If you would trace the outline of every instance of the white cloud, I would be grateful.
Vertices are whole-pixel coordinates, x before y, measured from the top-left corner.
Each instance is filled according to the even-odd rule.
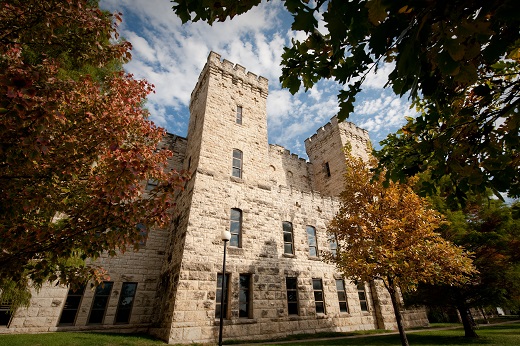
[[[280,64],[283,47],[289,45],[291,38],[304,39],[305,33],[291,31],[289,27],[293,20],[280,2],[264,2],[245,14],[212,26],[202,22],[182,24],[171,8],[171,3],[165,0],[101,0],[101,8],[123,12],[123,22],[120,27],[120,34],[133,44],[133,60],[124,67],[138,78],[143,78],[155,85],[155,94],[150,95],[146,106],[150,111],[152,120],[169,131],[185,137],[189,115],[188,108],[191,92],[211,50],[220,54],[223,58],[243,66],[249,71],[269,79],[269,96],[267,102],[269,141],[282,145],[301,156],[305,156],[302,142],[338,112],[336,93],[342,87],[332,81],[320,81],[305,94],[302,90],[293,96],[286,90],[282,90],[278,79],[281,74]],[[384,92],[365,97],[356,107],[356,113],[361,116],[352,115],[360,125],[380,136],[386,129],[401,123],[407,108],[406,104]],[[364,86],[368,91],[382,88],[392,67],[383,65],[377,74],[369,73]],[[320,32],[326,32],[322,18],[318,16]]]

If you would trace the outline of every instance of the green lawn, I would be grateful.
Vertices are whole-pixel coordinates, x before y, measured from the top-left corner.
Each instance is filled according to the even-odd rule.
[[[460,345],[469,346],[477,345],[516,346],[520,345],[520,322],[510,324],[485,326],[481,326],[477,331],[479,338],[473,339],[465,338],[463,329],[437,330],[433,330],[417,332],[408,332],[407,335],[410,345],[420,345],[424,346],[437,345],[447,345],[456,346]],[[382,336],[369,336],[358,338],[346,338],[328,340],[312,341],[301,341],[290,343],[281,343],[277,345],[287,346],[302,345],[396,345],[401,345],[399,335],[384,335]]]
[[[146,335],[133,335],[98,333],[59,332],[61,333],[32,334],[0,335],[0,345],[13,346],[120,346],[124,345],[133,346],[149,346],[166,345],[162,341],[156,340]],[[411,332],[407,334],[411,345],[450,345],[454,346],[461,345],[468,346],[477,345],[516,346],[520,345],[520,321],[510,324],[482,326],[477,331],[480,337],[476,339],[464,339],[462,328],[447,330],[432,330],[417,332]],[[296,341],[289,343],[273,343],[272,345],[290,346],[295,345],[400,345],[399,335],[384,335],[382,336],[367,336],[352,338],[334,338],[327,340]]]

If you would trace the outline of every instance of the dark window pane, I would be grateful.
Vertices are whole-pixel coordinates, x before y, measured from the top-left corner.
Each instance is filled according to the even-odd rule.
[[[129,321],[133,303],[135,294],[136,293],[137,283],[124,283],[121,290],[121,294],[116,315],[115,323],[128,323]]]
[[[291,315],[298,315],[298,307],[297,303],[289,303],[288,306],[288,314]]]
[[[315,300],[319,301],[323,301],[323,292],[321,291],[315,291],[314,294]]]
[[[114,282],[104,282],[104,283],[96,287],[94,298],[88,322],[90,324],[99,324],[103,322],[103,318],[105,313],[110,294]]]
[[[348,312],[347,306],[346,302],[340,302],[339,304],[340,308],[340,312]]]
[[[288,243],[285,243],[284,246],[284,253],[287,254],[293,254],[292,244]]]
[[[239,240],[238,235],[234,234],[232,234],[230,241],[230,246],[239,247]]]
[[[297,287],[297,282],[296,278],[286,278],[286,283],[287,289],[296,289]]]
[[[363,302],[360,302],[362,312],[363,311],[368,311],[367,301],[366,303],[366,301],[361,301]]]
[[[336,280],[336,287],[338,291],[345,291],[344,283],[343,280],[338,280],[340,279]]]
[[[325,313],[324,306],[323,302],[316,302],[316,313],[324,313],[324,311]]]
[[[284,242],[291,243],[292,243],[292,233],[289,233],[285,232],[284,235]]]
[[[8,302],[2,302],[0,305],[0,325],[8,326],[6,325],[8,325],[11,318],[11,314],[10,309],[11,304]]]
[[[74,291],[74,290],[69,289],[68,293],[61,316],[59,321],[59,325],[73,325],[77,314],[85,288],[85,286],[83,286],[78,289]]]
[[[346,301],[346,296],[344,291],[338,291],[338,300],[341,301]]]
[[[297,292],[295,291],[290,291],[288,292],[287,293],[287,298],[289,302],[297,302]]]
[[[316,290],[321,290],[322,288],[322,284],[321,280],[313,280],[313,288]]]

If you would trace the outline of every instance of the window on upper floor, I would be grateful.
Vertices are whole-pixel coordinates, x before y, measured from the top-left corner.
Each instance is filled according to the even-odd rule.
[[[63,308],[58,325],[60,326],[69,325],[74,325],[83,295],[85,290],[85,286],[81,286],[81,287],[75,290],[69,289],[67,297],[65,302]]]
[[[138,223],[136,226],[139,231],[140,237],[139,245],[140,247],[144,247],[146,244],[148,233],[147,229],[145,225],[141,223]]]
[[[232,175],[233,177],[242,178],[242,169],[243,155],[242,151],[238,150],[239,149],[235,149],[233,150],[232,171]]]
[[[316,230],[315,228],[311,226],[307,226],[307,233],[309,249],[309,255],[315,257],[319,256],[318,255],[317,240],[316,234]]]
[[[325,173],[327,177],[330,177],[331,175],[330,167],[328,162],[327,161],[324,165]]]
[[[337,252],[337,245],[338,247],[337,241],[335,236],[331,234],[328,239],[329,247],[330,250],[333,256],[336,256]]]
[[[237,106],[236,113],[236,124],[242,124],[242,110],[243,110],[242,106]]]
[[[241,242],[242,218],[242,212],[240,209],[234,208],[232,210],[231,208],[230,219],[230,228],[231,238],[229,244],[231,246],[237,247],[241,247],[242,246]]]
[[[284,254],[294,254],[293,239],[293,227],[291,223],[284,220],[283,225],[283,230],[284,250]]]

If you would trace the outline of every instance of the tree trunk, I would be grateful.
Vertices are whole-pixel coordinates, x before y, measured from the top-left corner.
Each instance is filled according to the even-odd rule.
[[[401,340],[402,346],[409,346],[406,334],[404,328],[403,321],[400,308],[400,300],[398,294],[398,290],[392,278],[388,278],[388,286],[387,288],[390,294],[396,320]]]
[[[459,312],[463,325],[465,333],[465,337],[474,338],[478,337],[478,336],[475,330],[475,326],[470,315],[469,310],[466,306],[462,305],[457,305],[457,309]]]

